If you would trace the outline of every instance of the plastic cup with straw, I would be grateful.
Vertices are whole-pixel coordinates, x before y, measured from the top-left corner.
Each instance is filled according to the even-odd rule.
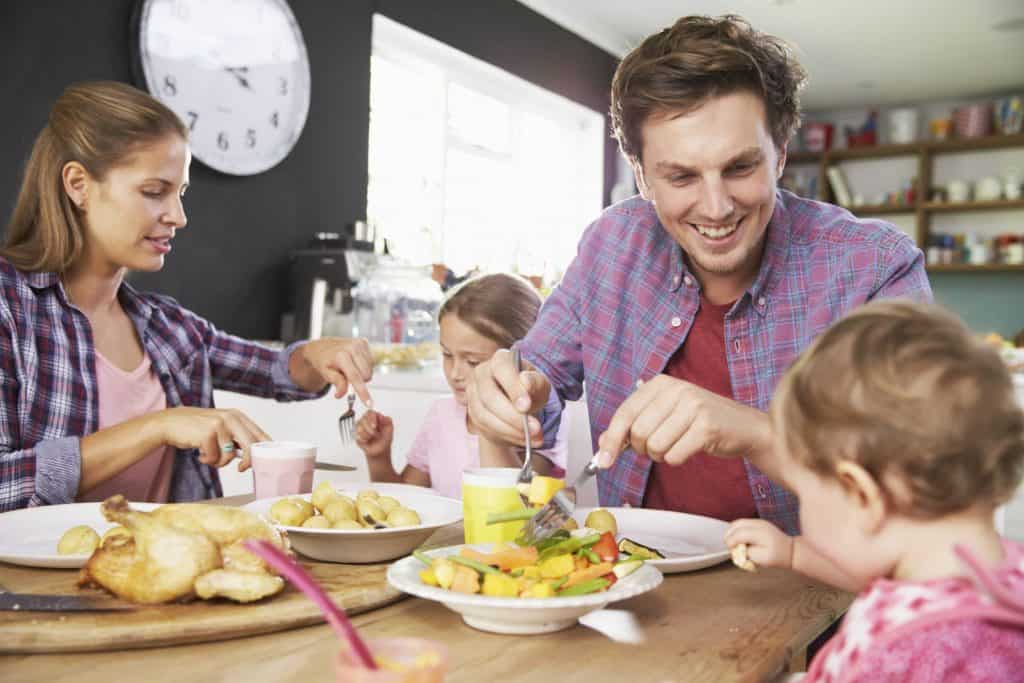
[[[420,638],[388,638],[363,641],[343,610],[337,606],[305,569],[274,545],[262,540],[249,540],[244,543],[248,549],[259,557],[303,592],[320,608],[329,624],[348,647],[341,650],[338,657],[336,671],[338,683],[442,683],[447,667],[447,651],[442,644]]]

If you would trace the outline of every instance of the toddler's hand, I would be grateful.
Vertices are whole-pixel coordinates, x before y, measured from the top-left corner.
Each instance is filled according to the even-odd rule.
[[[793,545],[794,539],[783,532],[771,523],[760,519],[740,519],[731,524],[725,535],[725,542],[731,550],[742,544],[746,546],[746,556],[755,566],[776,567],[792,569]]]
[[[394,432],[394,424],[392,418],[372,410],[367,410],[356,423],[356,444],[363,450],[367,457],[379,457],[390,453]]]

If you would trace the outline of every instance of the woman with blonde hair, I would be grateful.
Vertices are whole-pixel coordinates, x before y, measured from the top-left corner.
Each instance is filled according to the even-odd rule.
[[[69,86],[57,100],[35,142],[0,254],[0,511],[28,506],[100,499],[117,492],[133,500],[161,502],[203,499],[222,494],[216,469],[237,459],[239,471],[249,467],[249,445],[270,437],[242,412],[213,407],[214,388],[285,400],[313,398],[333,384],[339,397],[352,385],[364,401],[373,363],[364,340],[326,339],[296,344],[279,351],[227,334],[164,295],[139,292],[124,280],[128,271],[160,271],[177,232],[187,224],[182,200],[189,183],[188,130],[170,109],[136,88],[116,82],[87,82]]]

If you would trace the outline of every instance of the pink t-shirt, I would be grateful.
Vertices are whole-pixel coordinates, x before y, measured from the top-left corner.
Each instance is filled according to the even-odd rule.
[[[466,424],[467,412],[465,407],[457,402],[453,396],[447,396],[434,401],[407,454],[408,465],[426,473],[430,477],[431,488],[446,497],[461,499],[462,472],[480,466],[479,437],[468,432]],[[553,449],[535,452],[549,460],[555,467],[554,476],[564,476],[568,453],[568,424],[567,415],[564,410]]]
[[[152,369],[149,357],[145,355],[142,362],[134,371],[127,372],[119,368],[106,359],[97,351],[95,355],[99,401],[99,429],[113,426],[138,416],[166,408],[166,396],[158,378]],[[168,502],[174,453],[169,446],[160,446],[126,469],[78,497],[81,502],[100,501],[119,493],[131,501],[154,502]]]
[[[932,683],[956,680],[969,683],[1024,680],[1024,546],[1004,539],[1005,561],[1000,567],[985,570],[962,547],[956,550],[971,572],[972,577],[913,582],[876,579],[851,604],[840,630],[818,653],[801,683],[877,683],[889,681],[905,683]]]

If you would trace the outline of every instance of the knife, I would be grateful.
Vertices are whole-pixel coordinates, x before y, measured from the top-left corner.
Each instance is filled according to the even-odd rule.
[[[0,592],[0,610],[27,611],[79,612],[88,611],[117,611],[138,609],[136,605],[111,599],[102,599],[84,596],[22,593]]]

